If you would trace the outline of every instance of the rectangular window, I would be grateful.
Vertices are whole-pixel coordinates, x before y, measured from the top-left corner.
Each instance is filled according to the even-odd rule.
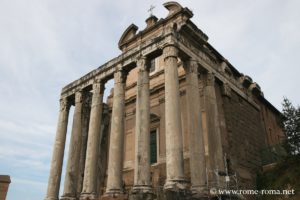
[[[155,64],[155,60],[157,59],[153,58],[155,59],[151,59],[150,64],[150,71],[149,69],[150,73],[151,73],[155,71],[155,66],[156,68]]]
[[[155,130],[151,130],[150,135],[150,163],[152,164],[157,163],[157,133],[156,128]]]

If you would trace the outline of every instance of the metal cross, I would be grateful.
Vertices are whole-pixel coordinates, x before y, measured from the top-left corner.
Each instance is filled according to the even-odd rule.
[[[151,17],[153,14],[153,9],[156,7],[152,5],[151,5],[148,11],[150,14]]]

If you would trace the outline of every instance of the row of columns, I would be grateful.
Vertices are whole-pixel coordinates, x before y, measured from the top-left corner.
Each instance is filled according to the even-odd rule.
[[[167,45],[163,50],[165,73],[165,108],[166,128],[165,132],[166,136],[166,163],[167,175],[164,190],[170,190],[187,189],[187,181],[184,175],[184,166],[180,103],[178,71],[178,48],[174,45]],[[150,170],[150,114],[149,63],[146,57],[141,56],[136,63],[138,70],[136,105],[136,125],[134,182],[133,193],[152,193]],[[199,104],[198,67],[196,61],[190,60],[185,63],[188,118],[188,127],[190,142],[190,165],[192,192],[196,194],[203,194],[206,182],[206,169],[203,138],[201,114]],[[120,195],[124,193],[122,180],[125,114],[125,90],[126,74],[121,70],[121,66],[117,66],[118,70],[114,74],[114,89],[108,164],[108,173],[106,191],[105,196]],[[97,161],[99,144],[102,111],[103,91],[104,87],[99,79],[94,84],[90,117],[83,183],[80,199],[96,199],[97,175]],[[70,147],[63,193],[62,199],[76,199],[77,177],[79,166],[81,139],[81,126],[82,92],[78,91],[75,95],[75,107]],[[58,199],[67,127],[69,109],[69,105],[66,98],[61,100],[61,105],[55,144],[51,165],[51,169],[46,200],[56,200]]]
[[[86,153],[86,157],[84,171],[84,175],[81,195],[81,199],[96,198],[97,174],[97,164],[101,123],[103,94],[104,87],[100,80],[98,80],[93,84],[92,99],[88,132],[88,137]],[[65,178],[63,196],[59,199],[66,200],[77,199],[77,187],[79,174],[81,149],[82,145],[82,124],[83,96],[82,91],[75,92],[75,107],[73,119],[71,138],[68,158]],[[70,106],[67,98],[62,98],[60,101],[60,111],[56,136],[52,159],[47,191],[46,200],[58,200],[62,169],[65,144],[68,122],[68,118]]]

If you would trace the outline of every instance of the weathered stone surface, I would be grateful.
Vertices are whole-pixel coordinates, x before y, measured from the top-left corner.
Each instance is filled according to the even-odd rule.
[[[80,155],[79,168],[78,178],[77,189],[77,196],[80,196],[82,190],[83,184],[84,173],[85,167],[86,153],[87,147],[87,143],[89,127],[89,123],[91,106],[91,96],[92,96],[90,92],[85,92],[84,94],[82,110],[82,142]]]
[[[198,64],[194,60],[190,60],[185,63],[186,75],[186,83],[187,115],[187,119],[189,139],[189,148],[190,166],[191,188],[193,194],[199,196],[204,196],[206,192],[206,165],[205,161],[204,140],[203,132],[202,127],[202,122],[200,108],[199,82],[198,77]]]
[[[101,200],[127,200],[129,199],[128,195],[124,194],[120,194],[116,195],[105,195],[98,199]]]
[[[134,182],[133,191],[136,195],[135,199],[140,199],[138,198],[143,197],[143,193],[151,193],[150,167],[150,109],[149,86],[149,68],[146,63],[147,61],[145,57],[141,57],[137,62],[138,72],[137,88],[136,113],[135,150],[135,159],[134,178]]]
[[[78,176],[79,170],[79,166],[80,156],[82,141],[82,91],[78,91],[75,95],[75,107],[73,120],[71,138],[69,150],[68,160],[67,164],[65,180],[64,185],[64,191],[62,196],[61,199],[65,199],[67,200],[72,199],[76,199],[77,193]]]
[[[115,82],[114,85],[114,92],[112,114],[109,151],[108,172],[107,184],[106,193],[109,197],[109,195],[123,194],[122,170],[123,166],[123,159],[124,137],[124,110],[125,102],[124,98],[125,94],[125,82],[126,78],[123,71],[116,71],[114,77]]]
[[[221,133],[219,115],[217,104],[217,101],[215,89],[215,75],[209,72],[205,78],[206,85],[204,87],[204,107],[206,115],[207,140],[208,148],[208,161],[207,165],[208,173],[208,183],[210,187],[219,188],[224,188],[224,178],[217,175],[220,172],[224,172],[224,157],[222,148]]]
[[[83,185],[81,196],[81,199],[86,199],[88,198],[93,199],[96,197],[97,191],[97,159],[99,155],[99,149],[101,134],[102,111],[103,91],[103,84],[99,82],[95,82],[93,86],[93,95],[92,100],[90,120],[88,138],[85,167]]]
[[[62,98],[60,101],[60,110],[55,140],[51,163],[50,172],[48,183],[48,187],[46,197],[45,199],[48,200],[58,199],[61,177],[63,162],[64,153],[66,137],[68,121],[68,117],[69,113],[70,105],[66,98]]]
[[[165,66],[165,104],[166,126],[166,158],[167,178],[164,188],[172,190],[178,188],[185,189],[186,187],[184,174],[183,157],[182,129],[181,124],[181,114],[179,103],[179,94],[178,67],[177,61],[178,49],[174,46],[166,46],[163,51]]]

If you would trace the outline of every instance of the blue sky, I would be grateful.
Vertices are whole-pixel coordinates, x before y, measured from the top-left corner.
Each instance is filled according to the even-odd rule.
[[[12,179],[8,195],[8,200],[42,200],[45,196],[58,114],[59,98],[61,88],[67,84],[99,66],[120,53],[117,44],[121,35],[128,25],[135,22],[142,30],[145,26],[145,19],[150,15],[147,11],[151,4],[155,5],[154,14],[159,18],[165,17],[167,12],[162,5],[163,1],[138,1],[128,0],[124,1],[94,0],[83,1],[77,0],[1,0],[0,5],[0,103],[0,174],[9,174]],[[246,0],[242,1],[234,0],[225,1],[215,0],[191,0],[187,1],[179,1],[182,5],[191,8],[194,13],[193,22],[209,36],[210,43],[240,71],[252,77],[254,81],[259,83],[267,99],[280,110],[283,95],[289,97],[294,104],[299,104],[300,69],[299,65],[300,51],[300,2],[296,0],[279,1],[269,0]]]

